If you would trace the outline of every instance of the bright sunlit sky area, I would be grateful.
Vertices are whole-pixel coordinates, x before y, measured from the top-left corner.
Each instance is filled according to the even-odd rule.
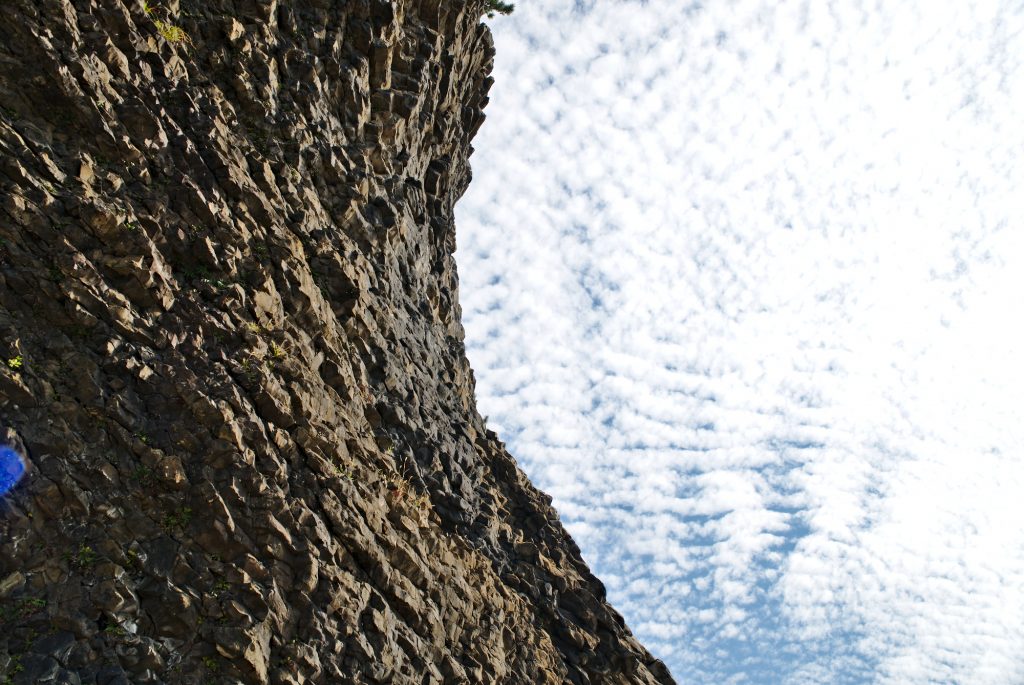
[[[685,684],[1024,683],[1024,325],[1024,3],[1019,0],[768,1],[730,0],[520,0],[513,16],[493,18],[497,55],[487,121],[475,141],[474,180],[457,211],[462,306],[480,409],[537,486],[552,494],[563,521],[635,634]]]

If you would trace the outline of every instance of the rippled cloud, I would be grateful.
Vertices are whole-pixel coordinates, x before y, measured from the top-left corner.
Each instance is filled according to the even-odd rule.
[[[475,143],[474,181],[458,209],[461,299],[480,407],[536,484],[551,493],[565,523],[633,630],[683,683],[1024,683],[1024,364],[1018,323],[1024,280],[1024,10],[1020,2],[731,2],[523,0],[513,16],[493,20],[498,53],[488,119]]]

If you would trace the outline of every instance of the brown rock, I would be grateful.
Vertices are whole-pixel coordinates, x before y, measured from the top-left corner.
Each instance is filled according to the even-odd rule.
[[[46,654],[34,653],[24,672],[48,682],[422,683],[588,683],[607,685],[672,683],[669,673],[630,636],[543,494],[535,491],[476,411],[459,315],[453,210],[469,179],[470,140],[482,121],[493,51],[480,0],[423,0],[170,2],[148,11],[130,0],[8,1],[0,33],[0,274],[0,360],[25,355],[21,369],[0,364],[0,435],[15,437],[32,466],[12,494],[0,558],[0,597],[11,612],[0,645],[0,661],[27,650],[24,636],[59,629]]]

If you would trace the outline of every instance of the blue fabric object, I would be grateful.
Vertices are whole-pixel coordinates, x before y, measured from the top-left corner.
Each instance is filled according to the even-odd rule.
[[[25,463],[19,454],[12,448],[5,446],[0,446],[0,496],[4,495],[11,491],[20,479],[25,470]]]

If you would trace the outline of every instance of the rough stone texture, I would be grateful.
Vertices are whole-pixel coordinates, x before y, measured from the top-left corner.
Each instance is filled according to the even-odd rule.
[[[542,493],[534,489],[476,411],[457,298],[453,206],[469,181],[470,140],[482,122],[493,50],[480,0],[181,0],[154,9],[121,0],[6,0],[0,35],[0,438],[27,456],[28,474],[0,504],[0,682],[25,683],[672,683],[669,673],[634,640]]]

